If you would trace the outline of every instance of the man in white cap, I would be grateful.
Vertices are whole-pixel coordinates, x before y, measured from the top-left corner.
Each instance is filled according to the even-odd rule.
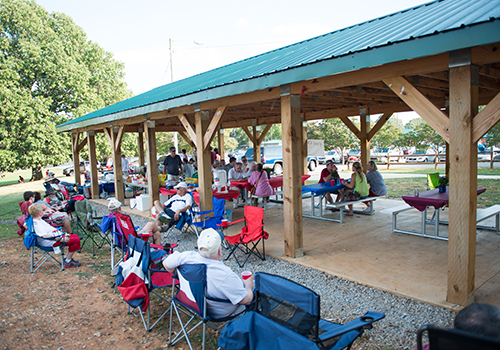
[[[177,189],[177,194],[172,197],[162,205],[159,200],[153,202],[159,214],[156,223],[159,228],[166,221],[170,220],[168,227],[169,228],[175,225],[178,230],[181,230],[189,216],[187,212],[193,206],[193,198],[187,191],[188,186],[185,182],[181,182],[173,188]]]
[[[253,278],[243,280],[227,266],[220,261],[222,255],[221,242],[221,238],[218,232],[211,228],[201,231],[197,244],[198,246],[198,251],[175,252],[167,257],[163,262],[165,269],[172,273],[179,266],[189,264],[207,264],[207,293],[209,297],[230,301],[231,303],[214,302],[209,300],[207,303],[207,312],[209,316],[216,318],[220,318],[240,313],[245,309],[244,305],[250,305],[253,299]]]
[[[108,206],[108,210],[111,212],[117,212],[115,211],[121,212],[121,207],[122,203],[115,198],[111,198],[109,201]]]

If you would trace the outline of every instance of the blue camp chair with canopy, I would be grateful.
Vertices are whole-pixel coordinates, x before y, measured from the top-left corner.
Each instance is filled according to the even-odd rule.
[[[207,325],[218,332],[227,322],[239,316],[245,312],[246,308],[239,314],[221,318],[214,318],[207,314],[207,301],[218,303],[229,303],[231,301],[212,298],[207,295],[207,266],[204,264],[187,264],[177,267],[174,275],[174,279],[180,281],[179,290],[172,289],[172,306],[170,318],[170,329],[169,333],[171,338],[172,332],[173,316],[174,312],[181,329],[172,340],[170,337],[169,346],[173,346],[182,339],[185,339],[190,349],[193,350],[189,336],[191,332],[201,325],[203,329],[202,342],[202,349],[205,349],[206,329]],[[190,318],[185,322],[181,316],[182,312]],[[222,323],[219,327],[215,323]]]
[[[155,245],[151,245],[147,242],[139,238],[133,236],[129,236],[128,241],[127,253],[123,260],[119,266],[115,284],[121,292],[123,298],[128,305],[128,313],[132,314],[134,310],[138,310],[140,316],[144,326],[147,331],[151,331],[153,327],[167,315],[170,310],[170,301],[156,291],[161,288],[174,287],[173,275],[167,271],[156,268],[156,265],[161,263],[162,259],[172,250],[165,251],[163,247],[159,248]],[[168,307],[157,312],[156,319],[152,325],[152,317],[151,304],[153,303],[153,295],[156,296],[154,299],[164,304],[168,305]]]
[[[251,350],[260,349],[330,349],[337,350],[351,347],[353,342],[362,335],[365,330],[371,328],[372,323],[385,317],[384,313],[374,312],[368,312],[363,316],[345,324],[337,324],[320,318],[320,296],[308,288],[280,276],[260,272],[255,275],[255,309],[228,324],[222,331],[219,341],[219,346],[226,350],[247,349]]]
[[[47,247],[41,246],[36,239],[51,240],[56,240],[64,235],[64,232],[60,231],[60,235],[50,238],[46,238],[36,235],[33,222],[33,217],[29,216],[25,221],[27,229],[25,233],[24,243],[27,249],[29,249],[31,254],[30,261],[30,270],[33,275],[46,261],[49,261],[62,271],[64,270],[64,254],[63,249],[66,243],[62,243],[57,247]],[[60,254],[61,260],[57,258],[56,254]],[[41,254],[41,256],[37,258],[37,254]]]

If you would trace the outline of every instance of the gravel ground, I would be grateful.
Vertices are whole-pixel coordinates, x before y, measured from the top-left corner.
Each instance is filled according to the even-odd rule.
[[[345,323],[364,314],[368,311],[375,311],[384,313],[386,317],[382,320],[374,324],[373,329],[365,332],[361,338],[354,343],[353,349],[414,349],[416,345],[416,334],[418,329],[425,324],[432,324],[444,327],[451,327],[455,313],[440,307],[430,305],[383,291],[330,275],[315,269],[284,261],[267,256],[265,261],[252,257],[243,269],[238,267],[234,259],[227,260],[225,264],[230,267],[239,275],[245,269],[254,272],[265,272],[278,275],[287,278],[310,288],[320,295],[322,318],[338,323]],[[180,239],[178,251],[193,250],[196,245],[195,234],[183,234],[177,237]],[[132,215],[134,225],[143,227],[149,220],[140,216]],[[98,205],[98,211],[105,215],[109,214],[106,207]],[[223,260],[229,252],[223,250]]]

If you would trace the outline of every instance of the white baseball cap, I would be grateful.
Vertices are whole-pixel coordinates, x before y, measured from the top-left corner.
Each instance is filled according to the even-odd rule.
[[[197,242],[198,249],[205,248],[210,255],[218,251],[221,245],[221,238],[218,232],[212,228],[208,228],[201,232]]]
[[[115,198],[111,198],[108,204],[108,209],[111,210],[115,210],[121,207],[122,203]]]
[[[180,188],[184,188],[187,189],[188,187],[186,183],[187,182],[181,182],[174,187],[176,189]]]

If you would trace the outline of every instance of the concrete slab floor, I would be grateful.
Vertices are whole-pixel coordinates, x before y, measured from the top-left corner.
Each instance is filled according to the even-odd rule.
[[[453,308],[457,306],[446,302],[447,274],[447,256],[448,242],[392,232],[392,216],[389,209],[404,204],[401,200],[380,199],[375,202],[376,213],[372,216],[356,214],[352,217],[344,217],[344,224],[303,217],[304,256],[296,259],[284,256],[283,205],[276,203],[269,203],[264,219],[266,231],[271,235],[265,243],[266,254],[274,257],[320,270],[330,274],[403,296],[447,308]],[[500,306],[500,234],[486,230],[477,230],[475,300]],[[413,210],[398,215],[398,228],[420,232],[420,212]],[[229,202],[227,208],[233,210],[233,221],[243,217],[243,208],[233,209]],[[126,206],[122,209],[128,213],[150,217],[149,211],[139,212]],[[303,198],[303,212],[310,212],[310,198]],[[440,235],[447,236],[449,226],[440,224]],[[229,235],[238,234],[242,225],[227,230]],[[326,216],[338,218],[339,213],[327,211]],[[441,218],[447,220],[447,209],[442,213]],[[102,204],[107,205],[107,200],[93,200]],[[484,225],[493,225],[494,221],[484,221]],[[428,225],[428,233],[433,233],[433,226]]]

